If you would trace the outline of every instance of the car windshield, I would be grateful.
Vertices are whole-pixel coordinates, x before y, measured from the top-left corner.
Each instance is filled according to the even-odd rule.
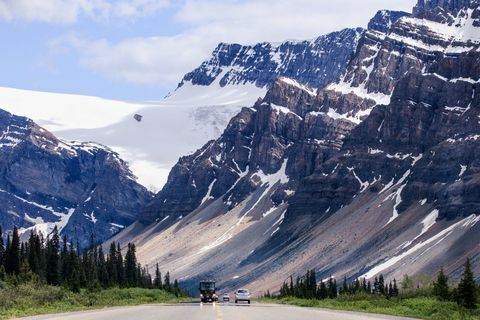
[[[204,282],[200,283],[200,290],[215,290],[215,283],[213,282]]]
[[[248,294],[249,292],[249,291],[244,289],[240,289],[239,291],[238,289],[238,293],[243,294]]]

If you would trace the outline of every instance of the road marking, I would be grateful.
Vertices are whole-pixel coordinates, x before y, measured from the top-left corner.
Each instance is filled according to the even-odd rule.
[[[217,306],[214,306],[216,310],[216,319],[219,320],[223,320],[223,315],[222,311],[220,307],[220,305],[215,305]]]

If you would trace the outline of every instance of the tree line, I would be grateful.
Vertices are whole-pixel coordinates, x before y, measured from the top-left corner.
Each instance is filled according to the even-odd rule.
[[[177,280],[171,281],[169,271],[163,278],[157,263],[154,277],[137,261],[135,244],[129,243],[124,257],[121,252],[120,243],[111,242],[108,253],[104,253],[102,246],[97,246],[92,235],[90,247],[81,249],[77,242],[76,246],[73,241],[69,242],[66,236],[61,239],[56,225],[51,233],[45,240],[42,234],[31,231],[27,242],[20,242],[18,228],[14,227],[12,234],[7,234],[5,245],[2,230],[0,225],[0,281],[23,282],[37,280],[53,286],[63,286],[74,292],[80,292],[81,288],[92,290],[98,290],[113,287],[119,287],[123,288],[136,287],[162,289],[180,296],[185,294],[180,288]]]
[[[336,279],[332,276],[326,280],[321,280],[318,285],[315,270],[308,270],[303,277],[297,277],[294,283],[293,276],[290,277],[288,283],[285,281],[279,291],[279,297],[294,297],[306,299],[334,299],[341,295],[350,295],[362,293],[375,294],[383,295],[389,297],[398,296],[399,290],[395,279],[388,284],[385,281],[383,275],[376,277],[373,284],[365,279],[356,279],[349,283],[345,275],[342,285],[338,288]],[[270,292],[266,292],[267,297],[271,296]]]
[[[295,281],[291,275],[289,280],[284,282],[276,296],[280,298],[292,297],[306,299],[335,299],[343,295],[352,295],[361,294],[386,296],[386,298],[399,297],[400,293],[396,279],[387,283],[382,274],[375,278],[373,283],[364,278],[357,278],[349,283],[345,275],[342,285],[338,287],[336,279],[331,277],[318,283],[315,270],[308,270],[304,276],[297,277]],[[462,278],[456,287],[450,287],[448,278],[445,274],[442,267],[436,279],[432,284],[431,294],[442,300],[455,301],[460,305],[468,309],[473,309],[477,307],[478,299],[480,292],[480,288],[475,281],[474,275],[472,271],[470,259],[467,260],[465,264]],[[410,289],[415,290],[410,285],[411,280],[406,276],[402,284],[403,289]],[[273,295],[267,290],[265,297],[273,297]]]

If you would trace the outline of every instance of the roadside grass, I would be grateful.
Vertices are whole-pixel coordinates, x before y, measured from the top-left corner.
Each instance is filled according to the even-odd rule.
[[[480,320],[480,309],[470,310],[461,309],[456,303],[448,301],[441,301],[433,297],[416,297],[388,299],[383,297],[374,297],[366,296],[341,296],[336,299],[313,300],[294,298],[284,298],[280,299],[268,298],[261,298],[256,301],[263,303],[276,303],[307,307],[322,308],[351,311],[374,313],[387,315],[411,317],[415,318],[433,320]]]
[[[176,303],[190,300],[187,298],[178,298],[174,295],[165,291],[156,289],[130,288],[114,288],[102,290],[95,292],[83,290],[79,293],[74,293],[64,288],[32,283],[27,283],[16,286],[12,286],[2,283],[0,286],[0,319],[5,319],[42,314],[58,313],[91,309],[114,306],[123,306],[154,303]]]

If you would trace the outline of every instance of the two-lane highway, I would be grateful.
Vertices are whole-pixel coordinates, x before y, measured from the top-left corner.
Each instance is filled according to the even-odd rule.
[[[292,306],[268,304],[237,305],[231,304],[205,304],[192,303],[188,304],[164,305],[146,305],[127,307],[117,307],[88,311],[68,313],[52,315],[45,315],[23,318],[21,319],[38,320],[52,319],[73,320],[105,320],[109,319],[118,320],[231,320],[392,320],[409,319],[405,318],[361,313],[297,307]]]

